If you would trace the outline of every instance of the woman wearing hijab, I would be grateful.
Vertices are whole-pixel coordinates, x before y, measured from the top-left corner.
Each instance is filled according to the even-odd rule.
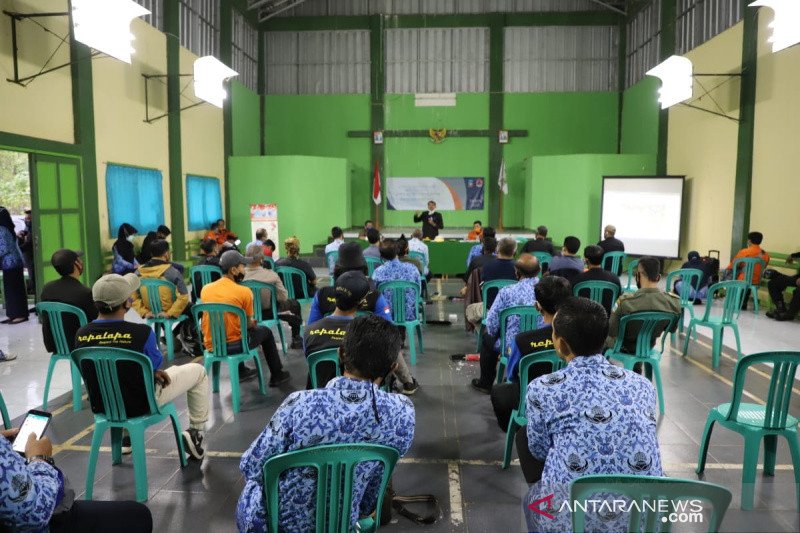
[[[24,263],[22,254],[18,242],[10,212],[4,207],[0,207],[0,268],[3,274],[3,288],[5,303],[6,320],[1,323],[10,324],[17,324],[28,320],[28,314],[27,295],[23,273]]]
[[[130,224],[124,223],[120,225],[118,232],[118,238],[115,242],[112,248],[113,257],[112,268],[112,272],[118,274],[122,275],[135,272],[138,268],[139,264],[135,256],[135,252],[133,242],[133,237],[137,234],[138,230]]]

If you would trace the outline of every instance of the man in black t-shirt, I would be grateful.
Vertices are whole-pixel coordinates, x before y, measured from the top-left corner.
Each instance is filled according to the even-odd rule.
[[[584,250],[584,257],[587,270],[579,274],[570,280],[573,287],[585,281],[603,281],[615,284],[619,288],[618,295],[621,295],[621,285],[619,277],[613,273],[603,269],[602,265],[603,261],[604,251],[599,245],[587,246]],[[609,317],[614,303],[611,292],[604,290],[602,304],[605,309]],[[585,298],[589,296],[589,290],[583,290],[577,295]]]
[[[545,226],[541,225],[537,229],[534,239],[528,240],[522,248],[522,253],[545,252],[551,255],[554,255],[554,248],[552,242],[547,240],[546,237],[549,229]]]

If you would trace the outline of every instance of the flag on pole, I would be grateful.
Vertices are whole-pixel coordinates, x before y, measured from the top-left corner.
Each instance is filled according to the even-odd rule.
[[[508,186],[506,176],[506,167],[504,159],[502,159],[499,173],[498,182],[498,186],[504,195],[508,195]]]
[[[373,202],[377,205],[381,205],[381,180],[379,167],[379,163],[377,160],[375,164],[373,183],[372,196]]]

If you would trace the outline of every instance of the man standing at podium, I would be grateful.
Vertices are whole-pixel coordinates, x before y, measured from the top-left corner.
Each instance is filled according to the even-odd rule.
[[[414,222],[422,222],[422,227],[423,239],[428,239],[432,240],[436,238],[439,232],[439,230],[443,228],[443,219],[441,214],[436,211],[436,202],[432,200],[428,202],[428,210],[426,213],[418,212],[414,215]]]

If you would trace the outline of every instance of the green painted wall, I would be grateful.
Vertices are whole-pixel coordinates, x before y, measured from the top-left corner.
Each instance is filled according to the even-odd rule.
[[[255,156],[260,155],[260,130],[261,126],[259,118],[260,112],[260,99],[258,95],[237,81],[232,81],[231,86],[232,140],[232,156]]]
[[[526,227],[532,228],[542,224],[548,226],[550,234],[557,245],[568,235],[578,236],[583,246],[598,242],[601,214],[602,176],[655,175],[655,154],[644,155],[589,154],[587,155],[537,156],[530,159],[527,170],[532,190],[524,196],[524,219]]]
[[[280,240],[295,235],[301,240],[301,253],[311,253],[314,244],[325,242],[331,227],[335,225],[351,226],[351,214],[350,165],[346,159],[303,156],[265,156],[261,157],[230,157],[229,162],[229,189],[231,209],[231,229],[240,236],[250,235],[249,205],[256,203],[278,203]]]
[[[624,92],[623,100],[621,144],[621,154],[653,154],[658,152],[658,133],[659,115],[658,92],[660,81],[652,77],[646,77]]]

